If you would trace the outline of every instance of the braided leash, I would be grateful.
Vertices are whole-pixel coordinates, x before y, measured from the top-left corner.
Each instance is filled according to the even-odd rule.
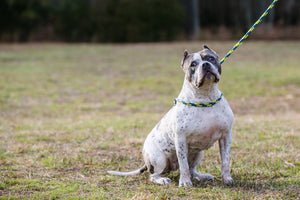
[[[243,43],[243,42],[249,35],[254,29],[263,19],[265,17],[278,1],[279,0],[274,0],[272,3],[262,15],[248,31],[235,45],[226,55],[220,62],[221,65],[236,49]]]
[[[268,15],[269,11],[273,8],[278,1],[279,0],[274,0],[264,13],[262,15],[248,31],[234,46],[225,56],[220,62],[221,65],[237,48],[242,44],[245,39],[247,39],[250,34],[255,28],[264,18],[264,17]],[[212,102],[206,103],[194,103],[188,102],[178,99],[179,98],[174,99],[174,104],[180,103],[185,105],[197,107],[211,107],[221,101],[223,95],[221,92],[221,96],[216,100]]]

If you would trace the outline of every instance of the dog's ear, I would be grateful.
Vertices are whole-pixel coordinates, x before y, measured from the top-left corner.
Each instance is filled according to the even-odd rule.
[[[189,66],[190,65],[186,64],[186,60],[188,59],[190,55],[188,51],[189,50],[185,50],[184,52],[184,56],[181,62],[181,66],[183,70],[186,74],[187,79],[190,81],[191,81],[191,71],[190,73],[191,69],[190,71]]]
[[[183,68],[185,66],[183,66],[185,61],[189,54],[188,50],[185,49],[184,54],[184,56],[181,63],[181,67]]]
[[[203,48],[208,50],[212,52],[213,53],[218,57],[218,55],[214,50],[210,49],[207,45],[203,45]]]
[[[203,45],[203,48],[206,49],[211,50],[207,45]]]
[[[187,57],[189,53],[187,49],[185,49],[184,54],[184,59]]]
[[[189,50],[184,50],[182,62],[181,60],[181,67],[184,72],[186,75],[186,77],[188,81],[191,81],[191,70],[189,66],[190,65],[186,63],[186,60],[190,59],[189,57],[191,56],[189,52],[187,51]]]

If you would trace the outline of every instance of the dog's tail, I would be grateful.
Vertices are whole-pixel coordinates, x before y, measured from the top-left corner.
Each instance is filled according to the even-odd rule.
[[[111,171],[106,171],[109,173],[113,175],[120,176],[132,176],[140,174],[147,170],[147,166],[145,164],[144,166],[134,171],[129,172],[125,172]]]

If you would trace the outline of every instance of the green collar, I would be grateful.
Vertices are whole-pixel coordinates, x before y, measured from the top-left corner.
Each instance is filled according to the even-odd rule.
[[[211,107],[219,102],[220,102],[221,98],[222,100],[223,94],[221,93],[220,97],[214,101],[207,103],[194,103],[188,102],[178,99],[179,98],[174,99],[174,105],[178,104],[176,103],[181,103],[185,105],[197,107]]]

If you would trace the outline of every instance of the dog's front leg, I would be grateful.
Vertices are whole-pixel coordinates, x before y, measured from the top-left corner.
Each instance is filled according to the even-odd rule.
[[[186,136],[183,134],[177,134],[175,138],[175,144],[176,152],[178,160],[180,172],[180,176],[179,185],[180,187],[185,186],[192,187],[191,176],[188,163],[188,150],[186,142]]]
[[[234,181],[231,176],[230,171],[230,151],[232,139],[232,132],[230,131],[226,136],[222,137],[219,141],[219,145],[221,158],[222,166],[222,174],[221,172],[222,179],[224,183],[230,185],[234,183]]]

